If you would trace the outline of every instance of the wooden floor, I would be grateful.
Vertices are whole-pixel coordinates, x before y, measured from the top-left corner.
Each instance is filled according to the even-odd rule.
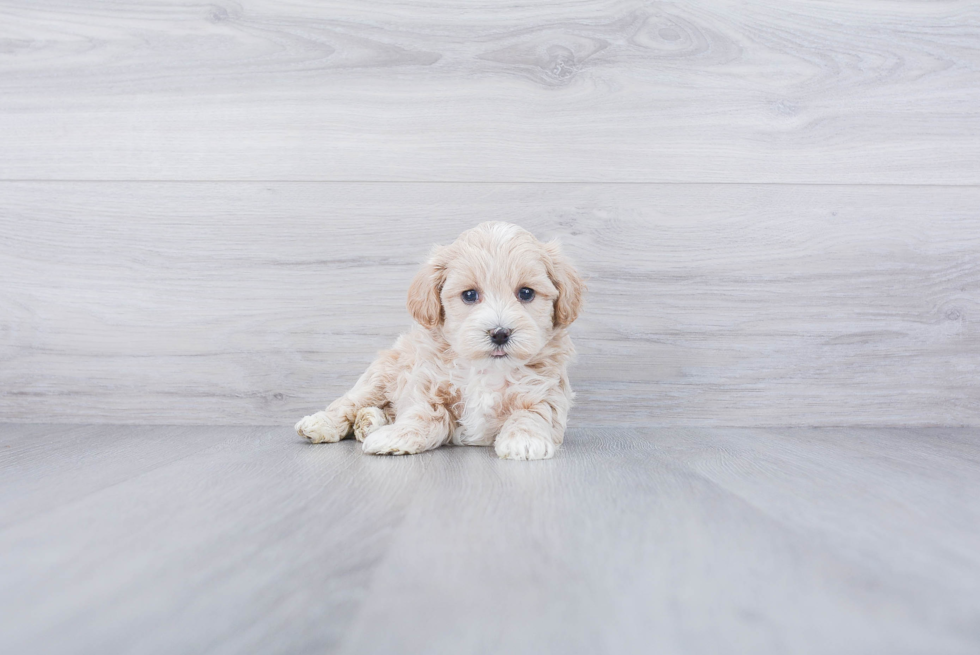
[[[980,429],[729,429],[571,430],[565,449],[551,462],[499,462],[487,448],[448,448],[412,458],[364,457],[354,442],[317,446],[302,443],[288,428],[4,425],[0,439],[0,649],[5,653],[763,653],[980,653]]]

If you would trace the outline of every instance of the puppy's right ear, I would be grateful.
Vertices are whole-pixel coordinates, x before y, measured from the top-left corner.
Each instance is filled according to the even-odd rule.
[[[446,266],[442,249],[436,249],[414,278],[409,288],[407,302],[407,308],[414,319],[423,326],[430,329],[443,322],[444,314],[440,296],[442,287],[445,281]]]

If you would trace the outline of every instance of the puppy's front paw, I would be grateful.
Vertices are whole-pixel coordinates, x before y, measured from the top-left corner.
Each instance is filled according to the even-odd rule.
[[[295,426],[297,433],[314,443],[333,443],[344,439],[350,431],[350,423],[343,418],[339,418],[325,411],[321,411],[300,420]]]
[[[368,454],[379,455],[394,455],[417,454],[430,448],[423,436],[416,430],[396,425],[389,425],[378,428],[367,436],[363,443],[363,451]]]
[[[385,426],[388,422],[387,417],[382,409],[375,407],[364,407],[358,411],[354,424],[354,433],[355,437],[359,442],[363,442],[369,435],[381,427]]]
[[[549,436],[530,431],[523,427],[504,428],[495,441],[495,452],[501,459],[527,460],[549,459],[556,453],[557,447],[554,442]]]

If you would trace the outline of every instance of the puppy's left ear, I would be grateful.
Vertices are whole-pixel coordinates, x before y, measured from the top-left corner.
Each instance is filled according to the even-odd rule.
[[[433,252],[428,260],[417,273],[409,288],[407,302],[407,308],[414,319],[424,327],[431,329],[444,321],[444,315],[440,296],[442,287],[445,281],[446,265],[443,249],[437,248]]]
[[[558,295],[554,303],[553,323],[555,328],[567,327],[577,318],[583,302],[583,298],[586,287],[583,281],[567,258],[562,252],[558,241],[552,241],[544,244],[550,261],[546,262],[549,276],[558,291]]]

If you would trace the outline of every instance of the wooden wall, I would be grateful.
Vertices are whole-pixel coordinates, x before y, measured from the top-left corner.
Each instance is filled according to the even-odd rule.
[[[590,281],[587,311],[573,329],[581,355],[572,375],[580,399],[572,420],[580,424],[741,425],[980,425],[980,5],[974,2],[570,2],[256,1],[237,3],[6,1],[0,8],[0,420],[54,422],[288,424],[343,392],[373,355],[410,324],[403,298],[413,271],[430,247],[483,220],[512,220],[545,237],[559,236]]]

